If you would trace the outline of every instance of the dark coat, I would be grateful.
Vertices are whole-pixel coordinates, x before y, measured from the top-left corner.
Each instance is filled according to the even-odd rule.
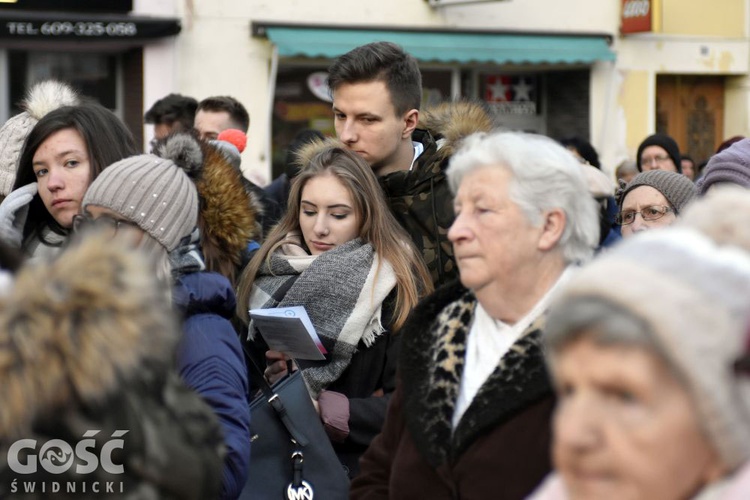
[[[481,499],[520,500],[530,493],[551,469],[549,453],[551,439],[550,422],[554,401],[541,349],[541,319],[532,324],[501,359],[498,366],[481,388],[453,432],[451,424],[463,368],[466,341],[476,301],[472,293],[456,284],[439,290],[417,307],[404,327],[397,389],[392,397],[382,434],[376,437],[360,462],[361,474],[352,482],[351,499]]]
[[[447,181],[446,172],[450,158],[465,137],[475,132],[492,130],[493,123],[487,111],[478,104],[465,102],[443,104],[424,112],[418,129],[412,134],[412,141],[423,144],[424,150],[411,170],[401,170],[387,174],[379,179],[391,211],[396,219],[409,235],[428,267],[435,287],[448,283],[459,276],[453,253],[452,245],[446,236],[454,218],[453,197]]]
[[[359,470],[359,459],[373,440],[381,431],[390,397],[395,389],[396,381],[396,368],[400,344],[400,335],[393,333],[387,325],[391,325],[395,298],[395,290],[386,299],[383,304],[381,320],[386,329],[369,348],[361,341],[348,367],[336,381],[329,385],[326,391],[339,393],[347,398],[349,414],[348,422],[349,432],[344,441],[332,440],[332,444],[342,464],[350,478],[356,476]],[[249,351],[258,366],[265,366],[265,353],[269,348],[260,335],[256,334],[254,340],[248,342]]]
[[[183,333],[177,352],[177,366],[180,375],[189,387],[197,391],[211,407],[222,425],[227,452],[224,464],[222,490],[222,498],[237,498],[247,479],[250,453],[250,442],[247,369],[241,344],[229,320],[234,314],[236,301],[234,293],[226,278],[216,273],[199,272],[182,275],[177,281],[173,293],[173,301],[176,307],[184,315]]]
[[[388,329],[380,335],[374,343],[368,347],[361,341],[348,367],[337,381],[330,385],[327,390],[342,393],[347,397],[349,404],[349,434],[343,442],[333,442],[334,449],[351,478],[359,473],[359,459],[374,439],[381,431],[386,416],[387,406],[396,384],[396,369],[400,345],[400,335],[394,334]],[[384,325],[390,325],[395,297],[394,291],[385,301],[381,318]]]

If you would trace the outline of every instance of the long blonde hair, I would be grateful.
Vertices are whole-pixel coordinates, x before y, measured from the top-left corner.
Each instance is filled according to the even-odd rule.
[[[254,282],[263,263],[269,264],[273,252],[287,242],[286,237],[293,231],[301,231],[299,222],[302,190],[310,179],[323,175],[333,175],[345,186],[353,200],[355,213],[360,217],[361,225],[358,237],[372,245],[379,258],[390,263],[396,275],[397,289],[392,329],[396,330],[402,326],[410,312],[422,296],[432,292],[432,283],[428,270],[409,237],[390,212],[378,180],[367,163],[360,157],[335,140],[315,142],[300,152],[301,171],[292,183],[287,210],[284,216],[268,235],[265,241],[243,272],[239,280],[237,298],[237,314],[243,321],[248,322],[248,304]]]

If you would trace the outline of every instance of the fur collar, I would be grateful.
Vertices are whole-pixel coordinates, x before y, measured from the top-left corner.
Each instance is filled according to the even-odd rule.
[[[497,126],[491,113],[482,102],[464,100],[453,102],[445,102],[431,108],[425,109],[421,116],[418,128],[427,130],[439,144],[438,151],[441,159],[450,158],[460,146],[463,139],[476,132],[489,132]]]
[[[531,404],[551,395],[551,389],[544,361],[541,344],[543,317],[530,326],[500,361],[497,367],[479,391],[453,433],[451,422],[464,365],[466,341],[476,302],[474,295],[456,282],[440,289],[418,306],[403,329],[404,335],[399,365],[404,392],[404,412],[408,428],[417,446],[431,465],[435,467],[454,460],[482,435],[504,422]]]

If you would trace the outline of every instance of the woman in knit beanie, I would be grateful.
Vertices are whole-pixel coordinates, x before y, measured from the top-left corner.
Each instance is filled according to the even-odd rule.
[[[22,249],[27,256],[36,257],[56,254],[67,241],[74,215],[78,213],[83,196],[90,183],[108,165],[138,152],[131,133],[113,113],[99,104],[88,102],[77,105],[61,107],[48,113],[37,122],[28,134],[21,152],[12,191],[0,206],[0,236],[12,245]]]
[[[212,408],[222,424],[227,450],[223,473],[222,498],[236,498],[247,479],[250,446],[247,373],[241,344],[230,322],[235,309],[235,295],[227,279],[218,273],[203,272],[204,266],[199,246],[198,222],[199,198],[195,183],[201,174],[202,154],[198,143],[176,134],[163,145],[163,157],[147,154],[130,157],[113,164],[103,171],[90,186],[82,202],[83,213],[75,218],[74,228],[78,231],[92,225],[108,232],[116,243],[136,246],[155,257],[157,275],[173,284],[172,292],[173,306],[184,316],[183,335],[178,346],[177,369],[188,386],[197,391]]]
[[[750,497],[750,377],[737,371],[737,362],[743,358],[750,311],[750,256],[734,246],[721,246],[692,229],[671,228],[627,241],[574,275],[551,308],[545,338],[548,363],[559,396],[554,418],[553,460],[557,473],[548,479],[532,500],[624,498],[741,500]]]
[[[622,226],[621,232],[623,237],[627,238],[638,232],[660,227],[671,225],[682,210],[696,195],[696,189],[693,183],[684,175],[663,170],[654,170],[638,174],[630,183],[622,185],[616,196],[620,209],[615,221]]]

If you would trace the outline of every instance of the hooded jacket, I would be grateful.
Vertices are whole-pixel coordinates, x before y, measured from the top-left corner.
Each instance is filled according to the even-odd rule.
[[[215,271],[225,276],[233,286],[246,261],[246,253],[248,245],[252,240],[259,241],[261,236],[259,219],[260,213],[260,201],[254,193],[246,190],[240,173],[229,164],[219,150],[206,143],[203,147],[204,158],[203,169],[200,181],[196,183],[200,200],[200,208],[198,222],[201,235],[201,246],[208,271]]]
[[[22,498],[49,498],[55,483],[61,488],[59,497],[98,498],[110,486],[123,498],[217,498],[220,485],[223,442],[218,423],[210,408],[192,391],[186,388],[173,370],[174,350],[180,334],[175,315],[169,313],[168,296],[150,271],[149,263],[136,252],[124,250],[94,236],[63,253],[56,261],[22,269],[10,295],[0,305],[0,422],[0,498],[13,498],[33,488],[35,492]],[[121,472],[104,465],[104,459],[94,462],[77,448],[81,444],[98,459],[108,455]],[[33,440],[19,453],[12,446],[21,439]],[[92,470],[80,470],[85,461],[95,465]],[[17,463],[33,465],[32,470],[20,470]]]
[[[488,132],[494,128],[493,120],[487,110],[477,103],[463,101],[452,103],[444,103],[423,113],[418,129],[413,133],[412,140],[423,145],[424,150],[411,170],[396,171],[379,178],[393,215],[411,237],[424,259],[436,287],[457,278],[458,274],[452,247],[447,234],[454,219],[453,196],[448,185],[446,173],[450,158],[460,145],[464,138],[476,132]]]
[[[239,339],[229,320],[233,317],[236,304],[235,295],[227,279],[217,273],[197,272],[183,275],[177,279],[173,292],[173,305],[184,316],[183,333],[177,348],[177,368],[183,380],[207,402],[218,417],[222,427],[227,451],[223,473],[221,498],[237,498],[247,479],[250,454],[250,418],[248,398],[248,373]]]

